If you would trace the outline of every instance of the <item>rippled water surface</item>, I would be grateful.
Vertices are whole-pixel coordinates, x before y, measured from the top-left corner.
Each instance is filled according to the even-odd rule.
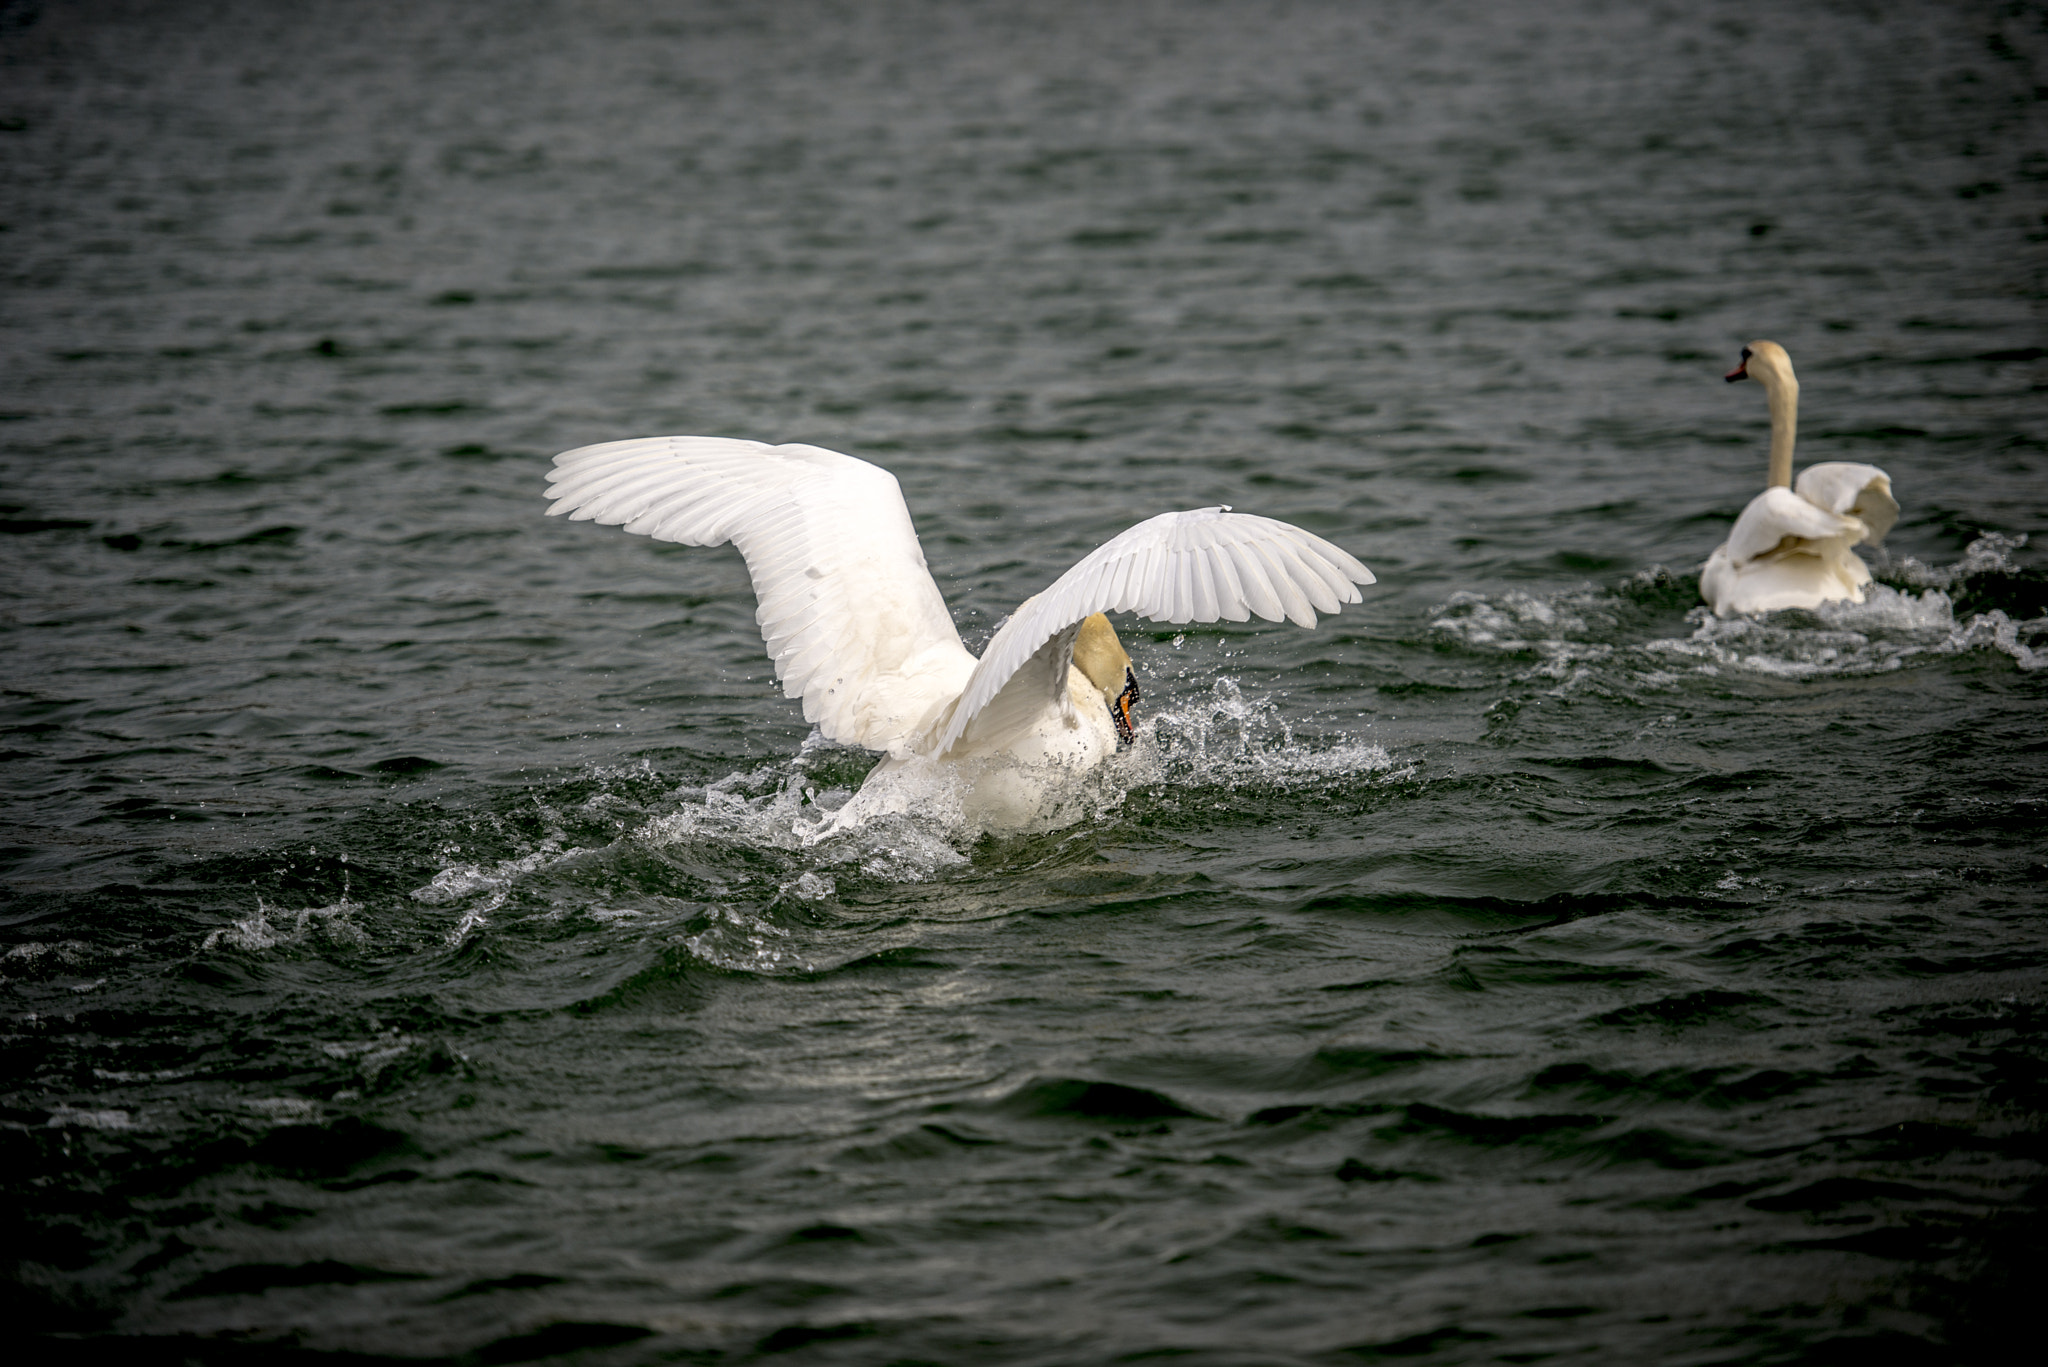
[[[2033,4],[636,4],[15,4],[0,5],[0,824],[0,1250],[9,1327],[55,1357],[81,1337],[160,1361],[326,1360],[334,1352],[483,1362],[1098,1363],[1984,1361],[2029,1312],[2045,1214],[2048,532],[2048,12]],[[739,558],[541,517],[547,458],[577,444],[671,431],[822,443],[894,470],[969,646],[1086,550],[1152,512],[1220,503],[1302,524],[1357,553],[1381,582],[1319,627],[1121,625],[1145,685],[1140,742],[1076,794],[1077,824],[998,840],[925,812],[808,844],[797,836],[871,761],[815,739],[771,679]],[[1882,464],[1904,504],[1867,604],[1720,622],[1697,607],[1696,571],[1765,474],[1763,396],[1718,378],[1753,337],[1785,343],[1804,379],[1800,456]]]

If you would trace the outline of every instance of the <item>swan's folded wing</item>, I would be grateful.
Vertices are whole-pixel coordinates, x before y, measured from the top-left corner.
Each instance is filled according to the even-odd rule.
[[[1335,613],[1342,604],[1361,601],[1356,585],[1375,582],[1371,572],[1348,553],[1307,531],[1275,520],[1211,508],[1160,515],[1130,528],[1092,552],[1018,610],[991,641],[932,749],[941,754],[953,746],[976,716],[1012,684],[1038,691],[1040,671],[1024,669],[1047,643],[1095,612],[1130,612],[1154,620],[1175,623],[1246,620],[1251,615],[1313,627],[1317,612]],[[1059,668],[1054,686],[1064,687],[1065,669]]]
[[[1738,568],[1759,557],[1779,550],[1786,542],[1803,543],[1838,542],[1846,546],[1863,539],[1865,529],[1861,522],[1816,504],[1782,486],[1772,486],[1756,496],[1742,511],[1724,547],[1731,563]]]
[[[1899,511],[1887,473],[1874,465],[1846,462],[1824,462],[1807,467],[1797,478],[1793,489],[1801,498],[1838,514],[1855,517],[1863,523],[1873,544],[1880,543],[1897,520]]]
[[[928,727],[964,685],[973,667],[926,565],[895,477],[875,465],[822,448],[703,437],[661,437],[609,442],[556,456],[549,513],[593,520],[657,539],[711,547],[731,541],[745,558],[758,600],[757,620],[786,696],[802,699],[804,716],[832,740],[895,752]]]
[[[1039,722],[1048,707],[1066,703],[1073,650],[1081,626],[1077,623],[1051,635],[1007,680],[988,701],[968,719],[957,740],[969,747],[984,744],[1000,746],[1006,739],[1020,735]]]

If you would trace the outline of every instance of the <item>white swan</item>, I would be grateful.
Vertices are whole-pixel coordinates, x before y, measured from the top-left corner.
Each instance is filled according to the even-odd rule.
[[[1718,616],[1814,607],[1829,601],[1861,602],[1872,576],[1851,547],[1866,540],[1878,544],[1899,515],[1886,472],[1862,463],[1829,462],[1808,466],[1794,484],[1791,476],[1799,387],[1789,356],[1777,343],[1759,340],[1743,348],[1740,365],[1724,378],[1729,382],[1753,378],[1763,383],[1769,404],[1772,437],[1767,488],[1744,508],[1727,540],[1710,555],[1700,581],[1700,594]]]
[[[886,752],[858,795],[834,819],[837,827],[922,801],[936,779],[954,786],[966,818],[988,830],[1049,824],[1049,798],[1067,777],[1098,764],[1131,738],[1130,707],[1137,697],[1136,675],[1104,613],[1119,610],[1170,623],[1288,619],[1304,626],[1361,598],[1356,586],[1375,582],[1368,568],[1336,546],[1290,524],[1215,508],[1167,513],[1137,524],[1101,546],[1012,613],[978,660],[964,648],[924,558],[895,476],[868,462],[814,446],[689,436],[614,440],[556,456],[547,511],[689,545],[735,544],[745,559],[758,601],[756,617],[786,696],[803,700],[803,715],[831,740]]]

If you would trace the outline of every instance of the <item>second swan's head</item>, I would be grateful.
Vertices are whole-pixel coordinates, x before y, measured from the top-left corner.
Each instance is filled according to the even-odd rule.
[[[1789,356],[1783,347],[1773,341],[1757,340],[1743,347],[1739,365],[1723,378],[1730,383],[1746,379],[1756,379],[1765,385],[1766,389],[1790,388],[1796,391],[1797,381]]]
[[[1110,711],[1121,746],[1131,744],[1135,735],[1131,712],[1140,695],[1130,659],[1105,614],[1097,613],[1083,620],[1073,647],[1072,656],[1074,663],[1096,688],[1101,691]]]

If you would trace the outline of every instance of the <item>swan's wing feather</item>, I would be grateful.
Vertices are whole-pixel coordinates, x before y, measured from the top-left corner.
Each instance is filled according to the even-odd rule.
[[[1053,634],[1026,660],[989,702],[970,718],[961,735],[962,742],[971,747],[984,742],[999,744],[1003,739],[1025,731],[1037,723],[1049,705],[1058,705],[1066,701],[1070,661],[1080,627],[1077,623]]]
[[[1210,508],[1163,514],[1132,527],[1090,553],[1046,589],[1019,608],[989,644],[931,750],[948,751],[1050,641],[1055,643],[1055,684],[1063,688],[1071,644],[1059,652],[1055,638],[1099,611],[1129,611],[1150,619],[1175,623],[1245,619],[1251,614],[1313,627],[1318,604],[1325,613],[1361,600],[1356,586],[1375,582],[1371,571],[1344,550],[1302,529],[1271,519]],[[1036,696],[1040,682],[1033,677],[1018,686]]]
[[[1778,550],[1788,541],[1817,543],[1838,542],[1846,546],[1862,539],[1865,530],[1860,522],[1820,506],[1781,486],[1771,486],[1756,496],[1742,511],[1724,546],[1731,564],[1738,568],[1755,559]]]
[[[1239,574],[1244,593],[1242,605],[1248,613],[1255,613],[1265,620],[1277,620],[1284,615],[1284,609],[1272,587],[1265,563],[1249,546],[1230,546],[1225,548]],[[1246,620],[1242,615],[1234,620]]]
[[[556,456],[547,510],[682,544],[712,546],[733,542],[747,563],[758,601],[756,618],[787,697],[802,699],[804,716],[835,741],[897,752],[926,729],[967,680],[973,666],[926,565],[896,479],[880,467],[823,448],[704,437],[657,437],[608,442]]]
[[[1866,526],[1871,543],[1880,543],[1897,520],[1899,511],[1887,473],[1873,465],[1849,462],[1824,462],[1807,467],[1797,478],[1793,489],[1802,499],[1839,514],[1855,517]]]

